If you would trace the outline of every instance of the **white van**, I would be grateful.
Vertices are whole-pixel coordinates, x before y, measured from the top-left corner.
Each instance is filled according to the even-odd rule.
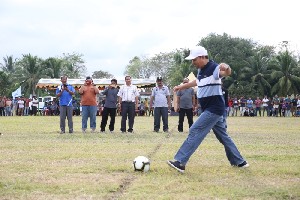
[[[44,107],[46,102],[51,102],[56,100],[56,97],[50,96],[46,96],[42,97],[39,97],[39,110],[43,110]]]

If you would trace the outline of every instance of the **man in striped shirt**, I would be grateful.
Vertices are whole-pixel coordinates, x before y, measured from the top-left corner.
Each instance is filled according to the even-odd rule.
[[[221,87],[221,78],[231,75],[231,68],[225,63],[218,64],[213,61],[208,59],[208,55],[207,51],[204,47],[198,46],[190,50],[190,54],[185,60],[192,60],[193,65],[198,69],[197,79],[186,84],[179,85],[174,87],[174,91],[177,91],[196,86],[198,86],[197,97],[203,111],[198,118],[190,128],[188,137],[184,142],[174,157],[175,161],[166,161],[170,166],[180,172],[184,173],[186,164],[191,156],[195,151],[209,132],[212,129],[217,138],[224,146],[227,158],[232,166],[244,167],[248,167],[249,165],[241,155],[233,141],[228,135],[226,131],[226,122],[223,117],[225,106],[224,100]]]

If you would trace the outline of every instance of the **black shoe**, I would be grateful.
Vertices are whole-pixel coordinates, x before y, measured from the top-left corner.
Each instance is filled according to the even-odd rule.
[[[130,133],[133,133],[133,130],[132,129],[128,130],[130,129],[126,130]]]
[[[175,169],[181,173],[184,173],[185,169],[185,166],[180,164],[180,162],[178,161],[167,161],[167,164],[171,167]]]
[[[167,129],[162,131],[166,132],[164,133],[168,133],[170,131]]]
[[[62,130],[61,129],[60,134],[64,134],[66,132]]]
[[[245,161],[240,164],[236,166],[238,167],[243,168],[245,168],[249,167],[249,164]]]
[[[183,130],[178,130],[178,132],[183,132]]]
[[[126,129],[121,129],[119,130],[123,133],[126,133]]]
[[[155,130],[152,132],[159,132],[159,130]]]

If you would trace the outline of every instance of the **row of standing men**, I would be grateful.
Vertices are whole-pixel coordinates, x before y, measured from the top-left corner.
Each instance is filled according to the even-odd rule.
[[[100,128],[100,132],[104,132],[108,121],[108,117],[110,116],[109,131],[113,132],[115,128],[115,118],[117,109],[121,111],[121,126],[120,130],[123,134],[127,132],[132,133],[134,124],[134,118],[138,109],[139,101],[139,92],[136,86],[131,83],[131,76],[125,76],[125,84],[118,88],[116,79],[112,79],[110,85],[101,93],[106,96],[106,98],[102,114],[102,118]],[[154,132],[159,132],[161,124],[161,118],[163,123],[163,132],[169,132],[168,121],[168,114],[171,108],[170,92],[167,86],[163,85],[163,78],[158,76],[156,80],[157,86],[153,88],[149,104],[151,111],[154,107]],[[85,83],[79,90],[79,94],[81,95],[82,117],[82,132],[86,133],[88,126],[87,122],[89,117],[91,133],[96,131],[96,118],[97,108],[96,95],[101,91],[94,85],[91,77],[86,77]],[[60,132],[61,134],[65,133],[66,125],[65,119],[68,118],[68,123],[69,133],[73,133],[73,119],[72,96],[74,95],[75,91],[74,87],[67,83],[67,76],[62,76],[61,79],[62,84],[56,88],[56,96],[59,97],[60,121]],[[183,132],[183,124],[185,115],[187,116],[189,127],[193,124],[193,110],[197,108],[194,91],[192,88],[191,88],[177,92],[177,97],[179,117],[178,130],[179,132]],[[182,83],[188,83],[189,81],[186,77]],[[127,118],[128,120],[128,130],[127,127]]]

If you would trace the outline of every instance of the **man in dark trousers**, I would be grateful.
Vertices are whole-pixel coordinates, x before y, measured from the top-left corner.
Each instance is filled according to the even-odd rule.
[[[104,95],[106,95],[106,98],[103,111],[102,114],[102,119],[100,127],[100,132],[104,133],[105,132],[105,128],[108,120],[108,116],[110,115],[110,122],[109,129],[111,133],[114,131],[115,119],[116,115],[117,103],[118,98],[117,93],[118,95],[119,90],[117,87],[117,80],[112,78],[111,83],[102,93]]]
[[[181,90],[177,92],[177,104],[178,104],[177,108],[177,112],[179,112],[179,116],[178,129],[179,132],[183,132],[183,124],[185,115],[186,115],[188,120],[189,128],[192,126],[193,122],[193,108],[194,110],[197,104],[195,101],[195,97],[194,90],[193,88],[186,88],[188,89]],[[189,79],[188,78],[184,78],[183,83],[184,84],[188,83],[189,81]]]
[[[129,126],[127,131],[132,134],[133,130],[134,120],[135,114],[135,110],[138,110],[139,98],[138,100],[139,95],[139,91],[138,91],[136,86],[132,84],[132,81],[131,76],[126,76],[125,79],[125,84],[120,87],[118,94],[119,99],[119,103],[118,105],[121,112],[122,117],[121,122],[121,129],[120,129],[122,133],[126,133],[126,126],[127,116],[128,118],[128,126]]]

